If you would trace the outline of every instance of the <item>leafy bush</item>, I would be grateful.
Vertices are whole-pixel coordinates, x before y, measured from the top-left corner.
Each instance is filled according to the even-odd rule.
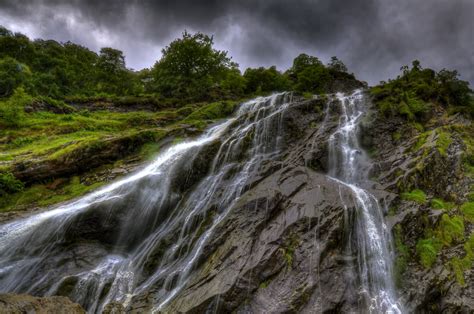
[[[0,196],[17,192],[23,190],[24,186],[24,184],[19,180],[11,173],[9,172],[5,172],[7,173],[0,173]]]
[[[430,69],[422,69],[418,60],[413,61],[411,70],[408,66],[401,67],[402,75],[387,83],[383,82],[379,85],[371,88],[370,92],[374,101],[380,109],[386,115],[397,116],[402,116],[409,120],[426,121],[432,108],[435,103],[443,106],[454,112],[464,112],[474,116],[474,98],[467,82],[458,79],[458,73],[455,71],[442,70],[437,73]]]
[[[246,81],[246,85],[245,92],[250,94],[255,93],[266,93],[276,91],[282,91],[286,90],[291,89],[290,82],[286,76],[278,71],[275,66],[268,68],[269,69],[262,67],[254,69],[249,67],[244,73],[243,77]]]

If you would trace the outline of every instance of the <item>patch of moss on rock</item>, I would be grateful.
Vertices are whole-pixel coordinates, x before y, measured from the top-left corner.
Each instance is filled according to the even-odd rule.
[[[460,208],[464,216],[465,216],[468,221],[473,222],[474,222],[474,202],[467,202],[463,204]]]
[[[426,203],[426,195],[422,190],[418,189],[414,189],[413,191],[407,192],[401,194],[402,199],[412,201],[414,201],[420,204],[422,204]]]

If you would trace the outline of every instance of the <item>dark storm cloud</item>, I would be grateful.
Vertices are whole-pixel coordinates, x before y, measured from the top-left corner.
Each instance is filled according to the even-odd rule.
[[[398,75],[400,66],[419,58],[424,65],[438,69],[445,67],[458,69],[464,77],[474,83],[474,0],[403,0],[399,1],[379,0],[367,0],[349,1],[345,0],[255,1],[182,0],[168,1],[58,1],[0,1],[0,23],[34,37],[48,37],[63,41],[72,39],[97,51],[102,46],[112,46],[124,50],[128,64],[135,68],[150,66],[160,55],[161,48],[178,36],[184,29],[214,34],[217,47],[228,51],[242,67],[276,64],[281,69],[287,68],[298,53],[303,52],[315,55],[326,61],[333,55],[340,57],[361,78],[373,83]]]

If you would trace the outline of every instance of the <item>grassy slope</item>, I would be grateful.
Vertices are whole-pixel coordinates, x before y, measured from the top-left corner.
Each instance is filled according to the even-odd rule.
[[[114,112],[108,111],[91,111],[83,110],[65,114],[57,114],[45,111],[26,113],[19,126],[0,128],[0,174],[10,172],[18,164],[24,162],[35,164],[45,160],[61,163],[64,159],[95,145],[118,138],[139,136],[145,132],[147,136],[145,142],[140,142],[134,153],[134,161],[145,160],[156,153],[159,149],[159,141],[167,136],[176,134],[190,128],[197,132],[201,131],[210,123],[231,114],[237,102],[232,100],[207,104],[193,104],[178,109],[174,108],[166,109],[157,112],[145,111]],[[0,212],[27,209],[38,206],[46,206],[82,195],[89,191],[98,187],[105,183],[101,178],[93,180],[84,180],[95,172],[116,167],[126,162],[120,159],[112,163],[104,161],[104,165],[96,169],[92,169],[84,174],[80,173],[61,178],[50,178],[41,182],[35,182],[26,187],[20,192],[3,195],[0,199]]]

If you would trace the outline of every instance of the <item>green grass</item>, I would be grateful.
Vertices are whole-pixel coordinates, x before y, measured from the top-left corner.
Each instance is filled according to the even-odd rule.
[[[69,200],[82,195],[101,186],[104,183],[97,183],[90,185],[86,185],[80,182],[79,176],[74,176],[59,188],[55,190],[48,188],[48,185],[42,184],[37,184],[27,188],[20,192],[3,196],[0,200],[0,212],[6,212],[15,209],[24,209],[38,206],[43,207]]]
[[[424,132],[418,136],[418,139],[414,146],[413,145],[412,151],[417,151],[422,148],[425,144],[427,140],[427,139],[431,132]]]
[[[468,221],[473,222],[474,222],[474,202],[467,202],[463,204],[460,208],[464,216],[465,216]]]
[[[450,260],[450,267],[454,274],[456,280],[459,285],[464,286],[466,285],[464,275],[465,271],[470,270],[474,267],[474,232],[469,238],[464,245],[465,255],[463,258],[455,257]]]
[[[416,247],[417,254],[420,262],[425,268],[431,268],[436,261],[438,254],[443,247],[451,247],[453,244],[462,243],[465,239],[464,235],[465,229],[463,217],[458,215],[449,216],[448,214],[443,214],[439,220],[434,230],[429,227],[425,229],[425,237],[418,240]],[[472,253],[470,242],[474,241],[470,238],[465,244],[466,251]]]
[[[26,113],[21,109],[27,101],[33,100],[19,95],[18,105],[14,108],[21,118],[14,123],[6,125],[0,125],[0,173],[9,173],[15,164],[26,162],[50,161],[60,163],[81,153],[97,151],[116,140],[130,138],[131,145],[137,145],[136,153],[141,160],[148,160],[160,149],[158,141],[169,134],[174,134],[185,126],[195,126],[198,130],[202,130],[210,123],[230,115],[238,103],[237,101],[224,101],[207,104],[203,103],[191,104],[178,108],[165,108],[159,111],[137,111],[121,112],[102,110],[97,111],[77,110],[60,101],[53,101],[49,99],[37,99],[37,101],[46,101],[55,107],[65,107],[68,113],[60,114],[45,111]],[[30,186],[19,192],[10,189],[0,201],[0,211],[12,210],[34,206],[44,206],[79,196],[90,190],[89,186],[85,186],[71,181],[70,188],[64,188],[59,191],[53,191],[46,188],[48,179],[40,184]],[[129,106],[131,102],[142,102],[155,101],[152,99],[124,99],[124,105]]]
[[[449,210],[454,208],[455,206],[455,204],[451,202],[447,202],[443,200],[438,198],[435,198],[431,200],[431,207],[435,209],[445,210]]]
[[[447,214],[443,214],[439,223],[439,227],[437,230],[438,236],[444,245],[450,246],[454,242],[460,241],[464,239],[464,222],[461,216],[455,215],[451,217]]]
[[[447,151],[449,147],[449,146],[452,142],[452,140],[450,134],[444,131],[441,131],[441,130],[437,132],[438,134],[438,136],[436,142],[436,146],[441,155],[446,156],[447,156]]]
[[[439,252],[440,246],[436,239],[430,238],[426,239],[419,239],[416,245],[416,250],[418,255],[420,259],[420,263],[426,268],[431,268],[436,261],[438,252]]]
[[[394,235],[396,254],[395,264],[394,271],[394,275],[397,286],[401,286],[403,275],[407,267],[408,261],[410,254],[407,246],[403,243],[402,238],[402,230],[401,225],[397,224],[394,229]]]
[[[426,195],[423,191],[419,189],[415,189],[410,192],[406,192],[401,194],[402,199],[412,201],[414,201],[420,204],[422,204],[426,203]]]

